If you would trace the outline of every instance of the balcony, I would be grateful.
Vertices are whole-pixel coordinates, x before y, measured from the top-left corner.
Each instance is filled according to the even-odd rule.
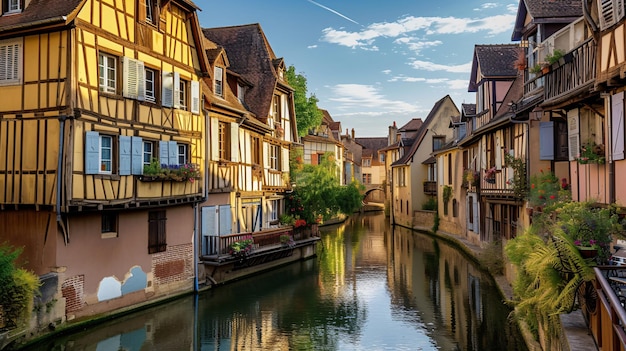
[[[437,185],[436,181],[424,181],[423,186],[423,190],[424,194],[431,195],[436,195],[437,193]]]
[[[544,102],[547,104],[555,104],[560,102],[582,94],[593,86],[596,76],[596,44],[593,38],[589,38],[580,45],[564,55],[559,62],[552,65],[550,72],[544,75]]]

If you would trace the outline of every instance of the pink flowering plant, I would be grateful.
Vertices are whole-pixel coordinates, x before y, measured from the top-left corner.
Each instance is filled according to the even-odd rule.
[[[539,173],[531,176],[529,190],[529,205],[534,208],[538,208],[543,209],[544,207],[552,205],[567,198],[567,194],[561,193],[562,189],[562,185],[558,178],[550,171],[545,172],[541,169]]]
[[[246,254],[250,252],[252,249],[253,243],[253,239],[252,235],[248,235],[247,237],[246,235],[243,239],[233,242],[229,247],[229,253],[232,255],[242,254]]]

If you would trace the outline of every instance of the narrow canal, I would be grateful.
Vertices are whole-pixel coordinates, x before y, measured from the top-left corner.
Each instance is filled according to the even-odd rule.
[[[322,239],[317,258],[283,267],[251,278],[233,283],[107,322],[70,335],[61,336],[26,350],[133,350],[423,350],[527,350],[517,329],[508,319],[509,311],[491,280],[459,251],[432,237],[397,227],[392,229],[382,214],[354,216],[341,226],[322,227]]]

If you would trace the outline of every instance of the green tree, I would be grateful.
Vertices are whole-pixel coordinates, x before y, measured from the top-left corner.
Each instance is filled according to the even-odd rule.
[[[323,117],[322,111],[318,108],[317,103],[319,101],[314,94],[307,97],[307,79],[302,75],[296,73],[294,66],[290,66],[286,73],[286,77],[289,84],[294,90],[294,100],[298,134],[303,137],[308,134],[309,130],[313,129],[321,125]]]
[[[293,193],[287,197],[287,213],[297,219],[304,219],[308,223],[315,223],[318,219],[327,220],[340,213],[348,215],[359,209],[361,205],[363,187],[360,183],[354,182],[346,186],[341,186],[333,153],[325,153],[319,165],[306,165],[301,162],[302,158],[296,151],[292,157],[291,169],[292,171],[291,178],[295,181],[296,187]]]

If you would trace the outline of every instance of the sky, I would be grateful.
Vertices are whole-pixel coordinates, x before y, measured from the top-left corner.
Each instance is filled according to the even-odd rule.
[[[510,44],[518,4],[517,0],[487,1],[403,0],[231,0],[226,1],[194,0],[200,8],[199,17],[201,26],[209,28],[259,23],[277,57],[283,57],[287,66],[294,66],[297,73],[306,77],[308,94],[317,96],[319,108],[327,110],[335,121],[341,122],[342,134],[354,128],[356,137],[386,137],[390,126],[395,121],[399,128],[415,117],[424,120],[436,102],[449,94],[459,109],[462,103],[475,103],[475,94],[468,92],[474,46],[480,44]]]

